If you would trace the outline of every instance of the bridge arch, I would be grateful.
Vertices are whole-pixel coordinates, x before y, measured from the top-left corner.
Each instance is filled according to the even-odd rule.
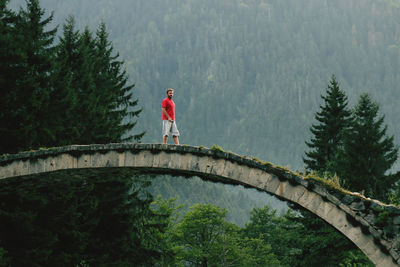
[[[154,173],[165,173],[176,175],[198,176],[205,180],[245,186],[269,193],[287,201],[295,203],[310,211],[334,227],[361,249],[376,266],[388,267],[400,265],[400,209],[390,205],[386,205],[375,200],[366,198],[359,194],[338,190],[301,176],[283,168],[216,149],[210,149],[199,147],[156,144],[137,144],[128,143],[124,144],[88,145],[75,145],[9,155],[0,156],[0,179],[8,179],[72,169],[127,168]],[[385,214],[386,222],[377,219],[380,214]]]

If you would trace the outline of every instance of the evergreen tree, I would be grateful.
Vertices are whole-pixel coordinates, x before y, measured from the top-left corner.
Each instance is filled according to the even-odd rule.
[[[137,123],[134,119],[138,117],[142,110],[136,108],[138,101],[137,99],[132,99],[134,84],[129,85],[126,70],[123,69],[124,62],[118,59],[119,53],[114,54],[112,44],[108,39],[108,35],[105,24],[101,23],[96,33],[96,37],[93,43],[94,45],[95,66],[94,71],[94,80],[98,93],[96,94],[97,100],[99,106],[105,107],[105,110],[99,114],[97,120],[100,122],[93,126],[98,128],[100,142],[117,142],[131,140],[139,141],[145,133],[132,134],[132,130]]]
[[[326,92],[326,96],[320,96],[324,101],[324,105],[320,107],[321,111],[317,112],[315,118],[318,122],[317,124],[313,124],[310,130],[313,135],[310,141],[305,144],[310,148],[310,152],[305,152],[307,158],[303,158],[304,163],[309,171],[326,172],[324,171],[336,172],[331,166],[334,162],[337,154],[343,146],[343,135],[349,123],[351,114],[347,108],[347,97],[343,91],[339,87],[339,85],[334,75],[332,75],[331,80]]]
[[[251,220],[242,231],[249,238],[262,238],[266,244],[271,244],[273,252],[284,266],[337,266],[349,258],[351,254],[356,255],[361,255],[356,263],[362,264],[362,266],[373,266],[373,264],[349,241],[335,231],[321,220],[308,212],[302,211],[300,215],[289,210],[285,215],[279,215],[267,206],[261,209],[256,208],[251,211]]]
[[[15,112],[11,101],[16,98],[15,85],[15,81],[18,77],[17,73],[21,66],[22,59],[21,50],[19,47],[21,43],[20,39],[18,40],[21,36],[16,32],[15,25],[18,18],[16,14],[7,8],[8,0],[0,0],[0,154],[10,150],[14,146],[18,143],[18,136],[16,130],[19,124],[13,119],[15,116]]]
[[[242,235],[251,238],[258,238],[262,239],[264,244],[271,244],[272,252],[279,260],[283,266],[297,266],[298,261],[297,256],[302,253],[302,248],[300,245],[301,241],[298,237],[302,227],[297,221],[289,219],[295,216],[293,212],[289,210],[284,216],[278,215],[276,210],[273,210],[266,206],[262,208],[254,208],[251,212],[250,222],[246,224],[242,231]]]
[[[127,85],[128,77],[123,69],[123,61],[117,60],[119,54],[113,55],[112,45],[108,40],[108,35],[104,24],[100,25],[95,38],[88,28],[81,33],[75,29],[74,17],[70,16],[63,28],[63,35],[57,48],[57,72],[54,79],[54,100],[58,104],[52,105],[58,115],[65,108],[66,117],[55,124],[59,134],[57,139],[65,144],[76,143],[82,144],[119,142],[133,139],[139,142],[144,133],[130,135],[137,122],[132,120],[140,115],[141,109],[135,110],[139,100],[132,100],[132,89],[134,85]]]
[[[163,215],[153,212],[151,208],[152,196],[147,192],[148,180],[132,174],[113,171],[82,176],[78,173],[72,176],[67,172],[57,173],[55,178],[51,175],[26,180],[22,183],[17,180],[3,181],[0,190],[0,258],[10,262],[10,266],[76,266],[83,261],[91,266],[153,266],[153,262],[161,257],[161,251],[157,250],[161,240],[151,236],[156,232],[162,236],[166,228]]]
[[[73,82],[73,90],[76,90],[76,94],[79,100],[73,111],[76,126],[78,133],[74,142],[82,144],[101,143],[97,138],[102,134],[95,128],[90,128],[96,123],[100,123],[96,117],[98,113],[105,108],[98,105],[98,100],[100,94],[94,80],[94,73],[95,63],[93,47],[93,38],[92,34],[86,26],[85,30],[79,34],[76,62],[73,71],[74,75]]]
[[[49,114],[54,136],[53,146],[70,144],[76,142],[80,135],[78,123],[76,119],[76,112],[79,100],[78,89],[77,91],[76,82],[79,77],[77,72],[79,65],[79,56],[78,52],[79,44],[79,32],[75,30],[75,19],[70,15],[63,26],[63,34],[59,39],[59,43],[56,50],[56,64],[54,64],[54,71],[51,80],[52,89],[50,98],[53,104],[49,107]],[[63,113],[63,117],[59,115]]]
[[[387,173],[398,158],[398,151],[399,147],[394,145],[394,136],[386,137],[387,126],[384,126],[384,116],[379,116],[379,105],[375,102],[373,102],[368,94],[362,94],[353,112],[353,119],[347,135],[346,134],[344,149],[340,164],[341,168],[339,174],[341,178],[345,180],[345,185],[351,190],[360,192],[363,191],[370,197],[376,198],[385,201],[389,190],[397,180],[397,176]]]
[[[90,266],[153,266],[153,262],[161,257],[161,251],[156,250],[158,241],[156,238],[152,238],[151,234],[155,232],[164,232],[165,228],[162,216],[153,212],[150,206],[153,199],[147,188],[150,184],[147,178],[143,178],[139,175],[134,175],[116,171],[112,173],[109,172],[91,177],[94,185],[92,193],[96,200],[93,218],[96,222],[93,228],[89,229],[88,245],[84,253]],[[160,222],[151,224],[147,222]]]
[[[352,260],[354,265],[351,266],[374,266],[370,260],[349,240],[327,223],[307,210],[300,209],[301,216],[290,216],[286,218],[293,224],[297,224],[297,228],[290,229],[283,227],[289,231],[296,231],[292,234],[286,233],[289,238],[285,241],[295,247],[293,249],[299,253],[292,255],[296,258],[290,266],[327,266],[335,267],[345,263],[354,255],[358,255],[358,257]],[[300,234],[301,238],[297,238]]]
[[[19,13],[20,18],[18,21],[17,27],[23,35],[23,43],[22,47],[25,57],[23,62],[24,66],[17,81],[17,100],[14,104],[19,108],[17,119],[19,126],[17,133],[20,137],[20,147],[30,148],[42,146],[45,146],[51,135],[51,130],[48,125],[47,108],[48,110],[50,88],[49,83],[50,76],[52,72],[52,64],[54,56],[54,48],[53,43],[57,29],[55,28],[48,31],[45,29],[53,19],[53,15],[43,19],[45,11],[41,9],[38,0],[28,0],[26,10],[21,9]]]
[[[4,84],[2,95],[0,136],[1,141],[0,152],[15,152],[19,150],[42,146],[51,138],[51,131],[48,126],[47,107],[49,100],[49,79],[52,72],[52,65],[54,48],[53,42],[57,29],[46,31],[46,27],[54,19],[52,15],[43,19],[44,11],[40,8],[38,0],[28,0],[26,10],[21,9],[16,17],[5,9],[2,3],[2,20],[6,22],[5,27],[5,34],[1,40],[6,42],[4,48],[10,50],[1,52],[8,59],[3,63],[2,76],[10,75],[9,77],[1,79]]]
[[[344,139],[351,122],[351,113],[347,107],[347,97],[344,92],[340,89],[334,74],[327,89],[327,95],[321,97],[324,101],[324,105],[319,107],[322,109],[316,114],[315,118],[319,123],[309,128],[314,136],[306,145],[312,150],[305,153],[308,158],[302,158],[309,171],[315,171],[321,174],[328,172],[332,174],[338,173],[340,168],[339,160],[344,147]],[[304,226],[302,231],[304,236],[301,243],[301,252],[298,257],[304,265],[319,266],[317,265],[333,266],[342,260],[349,251],[357,253],[358,249],[350,241],[346,239],[328,224],[306,210],[300,209],[301,217],[291,219],[300,223]],[[364,255],[360,261],[361,263],[368,262]]]

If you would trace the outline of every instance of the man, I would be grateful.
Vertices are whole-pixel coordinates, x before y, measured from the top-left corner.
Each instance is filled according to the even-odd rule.
[[[168,88],[166,92],[167,93],[167,97],[162,101],[162,112],[163,128],[162,133],[163,131],[163,143],[166,144],[167,142],[168,136],[171,134],[173,138],[174,143],[178,145],[179,145],[179,140],[178,136],[180,135],[176,124],[175,117],[175,104],[172,99],[174,93],[174,89],[170,88]]]

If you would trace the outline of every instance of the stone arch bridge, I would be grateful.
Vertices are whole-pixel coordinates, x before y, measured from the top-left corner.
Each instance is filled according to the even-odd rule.
[[[386,205],[375,200],[367,198],[357,193],[352,193],[332,187],[318,179],[305,178],[284,168],[217,149],[210,149],[199,147],[156,144],[137,144],[128,143],[124,144],[88,145],[75,145],[9,155],[0,156],[0,179],[20,179],[26,177],[39,176],[45,173],[74,169],[123,168],[152,173],[167,173],[173,175],[198,176],[202,179],[254,188],[276,196],[281,199],[297,204],[310,211],[321,218],[334,227],[361,249],[376,266],[387,267],[400,265],[400,208],[390,205]]]

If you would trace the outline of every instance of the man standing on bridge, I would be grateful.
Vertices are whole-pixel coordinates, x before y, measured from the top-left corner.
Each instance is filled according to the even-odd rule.
[[[178,145],[179,145],[179,140],[178,136],[180,135],[176,124],[175,117],[175,104],[173,100],[172,100],[174,92],[174,89],[170,88],[168,88],[166,92],[167,93],[167,97],[162,101],[162,113],[163,127],[162,131],[163,135],[163,143],[166,145],[169,134],[171,134],[173,138],[174,143]]]

